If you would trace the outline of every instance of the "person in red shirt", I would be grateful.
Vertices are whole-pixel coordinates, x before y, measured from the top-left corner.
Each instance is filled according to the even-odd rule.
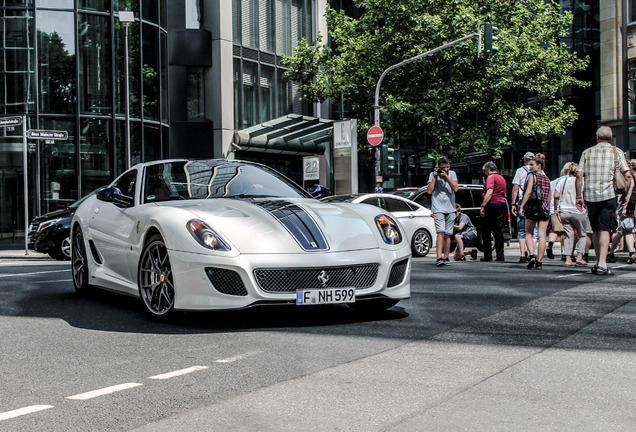
[[[498,172],[497,165],[493,162],[487,162],[483,167],[483,171],[487,177],[486,181],[483,186],[482,202],[480,211],[483,221],[482,239],[484,256],[480,261],[492,261],[492,246],[491,239],[494,238],[496,255],[496,261],[502,262],[505,261],[504,254],[504,242],[503,229],[508,217],[507,190],[507,185],[505,180]]]

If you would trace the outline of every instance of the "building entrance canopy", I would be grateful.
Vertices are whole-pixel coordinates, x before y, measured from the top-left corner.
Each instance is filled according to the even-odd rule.
[[[279,118],[235,132],[232,144],[239,146],[241,151],[277,153],[304,155],[324,154],[328,142],[332,140],[333,134],[333,120],[310,117],[294,114],[290,114]]]

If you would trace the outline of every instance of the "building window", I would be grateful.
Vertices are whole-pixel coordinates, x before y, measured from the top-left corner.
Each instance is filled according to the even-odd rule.
[[[83,196],[101,186],[109,184],[112,180],[110,165],[111,146],[103,144],[112,142],[112,123],[110,120],[98,119],[82,119],[80,126],[80,158],[81,188],[79,196]]]
[[[21,113],[34,110],[34,101],[35,97],[34,78],[35,51],[31,44],[30,35],[33,29],[33,17],[32,12],[26,11],[11,12],[10,16],[0,17],[0,29],[4,34],[0,41],[0,108],[4,114]]]
[[[39,84],[38,88],[40,111],[48,113],[75,113],[76,86],[75,77],[75,71],[74,16],[73,12],[43,11],[37,11],[37,17],[38,27],[37,32]]]
[[[636,22],[636,0],[629,0],[627,1],[628,5],[628,22],[633,23],[631,22]]]
[[[185,0],[185,29],[199,29],[203,28],[204,21],[203,20],[203,5],[202,0]]]
[[[80,63],[79,74],[79,84],[80,110],[82,114],[108,114],[112,113],[111,66],[110,37],[111,31],[108,17],[104,16],[88,14],[79,14],[79,59]]]
[[[197,67],[189,67],[187,71],[187,113],[188,119],[200,119],[205,118],[205,80],[204,69]]]

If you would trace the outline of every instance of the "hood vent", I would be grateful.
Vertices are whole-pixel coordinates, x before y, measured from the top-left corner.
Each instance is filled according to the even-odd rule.
[[[278,220],[290,233],[305,251],[323,251],[328,250],[328,245],[321,231],[315,221],[306,211],[296,204],[289,202],[280,200],[268,200],[266,201],[254,201],[253,203],[259,206],[265,210]]]

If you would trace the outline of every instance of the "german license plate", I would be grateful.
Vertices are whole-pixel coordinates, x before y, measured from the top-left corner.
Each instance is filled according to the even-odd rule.
[[[354,303],[356,298],[355,293],[355,288],[332,288],[328,289],[319,289],[297,290],[297,294],[296,305],[312,305],[327,304],[350,303]]]

